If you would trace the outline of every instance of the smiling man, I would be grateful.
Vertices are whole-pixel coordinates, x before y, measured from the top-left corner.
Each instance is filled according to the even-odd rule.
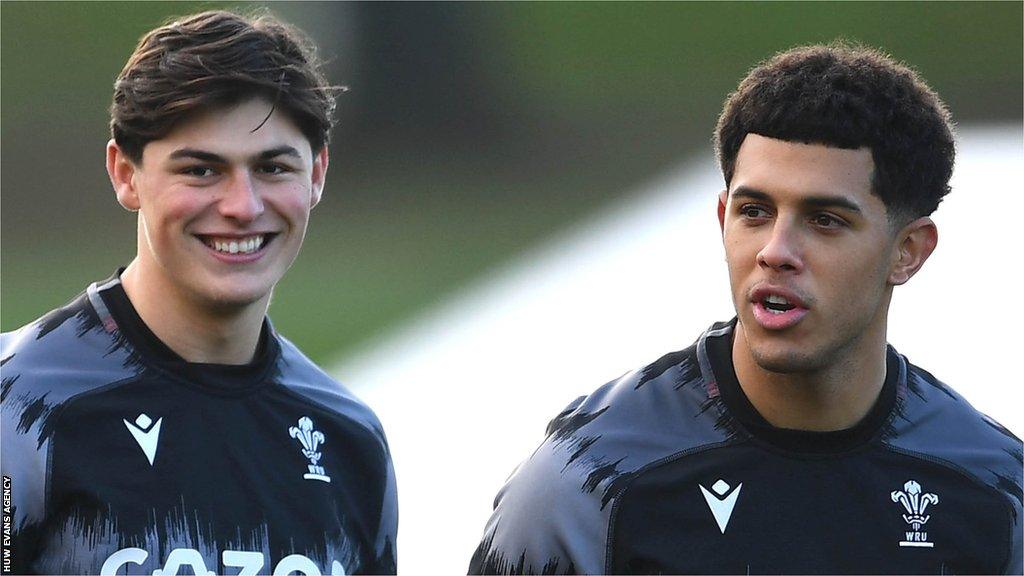
[[[920,270],[937,245],[938,231],[930,216],[948,190],[955,152],[949,112],[912,70],[869,48],[834,45],[798,48],[779,54],[755,68],[727,100],[714,136],[725,185],[717,207],[737,318],[711,326],[689,349],[667,355],[575,401],[551,422],[546,440],[503,487],[469,571],[477,573],[1021,573],[1022,441],[974,409],[959,394],[887,345],[887,314],[893,291]]]
[[[11,482],[13,540],[3,556],[15,573],[78,574],[334,574],[394,573],[397,506],[393,469],[382,427],[372,412],[275,331],[266,316],[273,289],[296,258],[325,181],[335,91],[317,68],[312,49],[299,32],[268,16],[253,19],[220,11],[198,14],[156,29],[144,36],[115,83],[106,166],[120,205],[138,213],[137,255],[129,265],[41,319],[3,337],[2,469]]]

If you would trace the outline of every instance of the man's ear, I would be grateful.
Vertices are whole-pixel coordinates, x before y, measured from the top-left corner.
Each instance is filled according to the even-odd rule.
[[[728,199],[728,189],[723,189],[718,196],[718,200],[717,213],[721,231],[724,233],[724,221],[727,201]]]
[[[328,146],[324,145],[320,152],[316,154],[312,165],[311,182],[312,186],[310,204],[311,209],[317,205],[321,199],[328,167],[329,163],[329,155]]]
[[[106,145],[106,168],[119,204],[129,211],[138,211],[140,207],[139,199],[135,182],[135,177],[138,170],[134,163],[117,144],[112,138]]]
[[[907,282],[923,265],[935,249],[938,239],[937,227],[930,217],[921,217],[907,224],[898,234],[893,256],[893,263],[888,278],[888,282],[893,285],[901,285]]]

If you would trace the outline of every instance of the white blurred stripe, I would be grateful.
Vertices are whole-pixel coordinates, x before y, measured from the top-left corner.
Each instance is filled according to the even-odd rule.
[[[405,573],[464,573],[490,513],[493,498],[508,475],[542,441],[545,424],[569,402],[625,372],[689,345],[712,321],[729,319],[733,314],[715,210],[722,182],[711,154],[697,158],[593,220],[571,228],[554,242],[528,253],[330,370],[372,406],[385,425],[397,471],[400,501],[399,568]],[[940,231],[940,246],[921,273],[906,286],[897,289],[890,317],[890,341],[913,361],[956,388],[977,407],[1020,434],[1024,423],[1019,406],[1021,377],[1013,372],[1024,317],[1014,293],[1020,286],[1019,186],[1024,179],[1024,157],[1020,125],[963,130],[952,192],[934,216]]]

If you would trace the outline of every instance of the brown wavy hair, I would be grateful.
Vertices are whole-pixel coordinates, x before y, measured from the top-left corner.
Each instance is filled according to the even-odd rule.
[[[145,145],[166,136],[179,122],[200,111],[235,104],[252,97],[266,98],[291,118],[309,141],[315,154],[328,143],[335,105],[335,92],[341,88],[329,85],[319,68],[314,45],[302,32],[265,13],[251,17],[220,10],[198,13],[160,26],[143,36],[115,82],[110,122],[112,137],[133,162],[140,163]]]
[[[820,144],[849,149],[870,147],[873,159],[872,191],[884,201],[891,223],[898,224],[932,213],[948,192],[955,156],[952,122],[947,107],[913,70],[875,49],[839,42],[831,44],[799,47],[779,53],[755,67],[727,99],[715,129],[714,143],[718,159],[727,187],[731,181],[739,148],[749,132],[786,141]]]

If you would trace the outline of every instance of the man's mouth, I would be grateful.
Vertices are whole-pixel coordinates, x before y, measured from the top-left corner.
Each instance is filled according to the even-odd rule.
[[[792,304],[784,297],[776,295],[769,295],[761,300],[762,305],[769,313],[776,314],[782,314],[796,307],[796,306]]]
[[[225,237],[213,235],[197,235],[198,238],[208,247],[217,252],[229,255],[243,255],[254,254],[260,251],[265,245],[271,241],[276,234],[270,233],[265,233],[241,237]]]
[[[794,292],[785,288],[763,286],[754,290],[751,296],[754,318],[763,328],[770,330],[781,330],[792,327],[799,323],[808,312],[808,305]]]

